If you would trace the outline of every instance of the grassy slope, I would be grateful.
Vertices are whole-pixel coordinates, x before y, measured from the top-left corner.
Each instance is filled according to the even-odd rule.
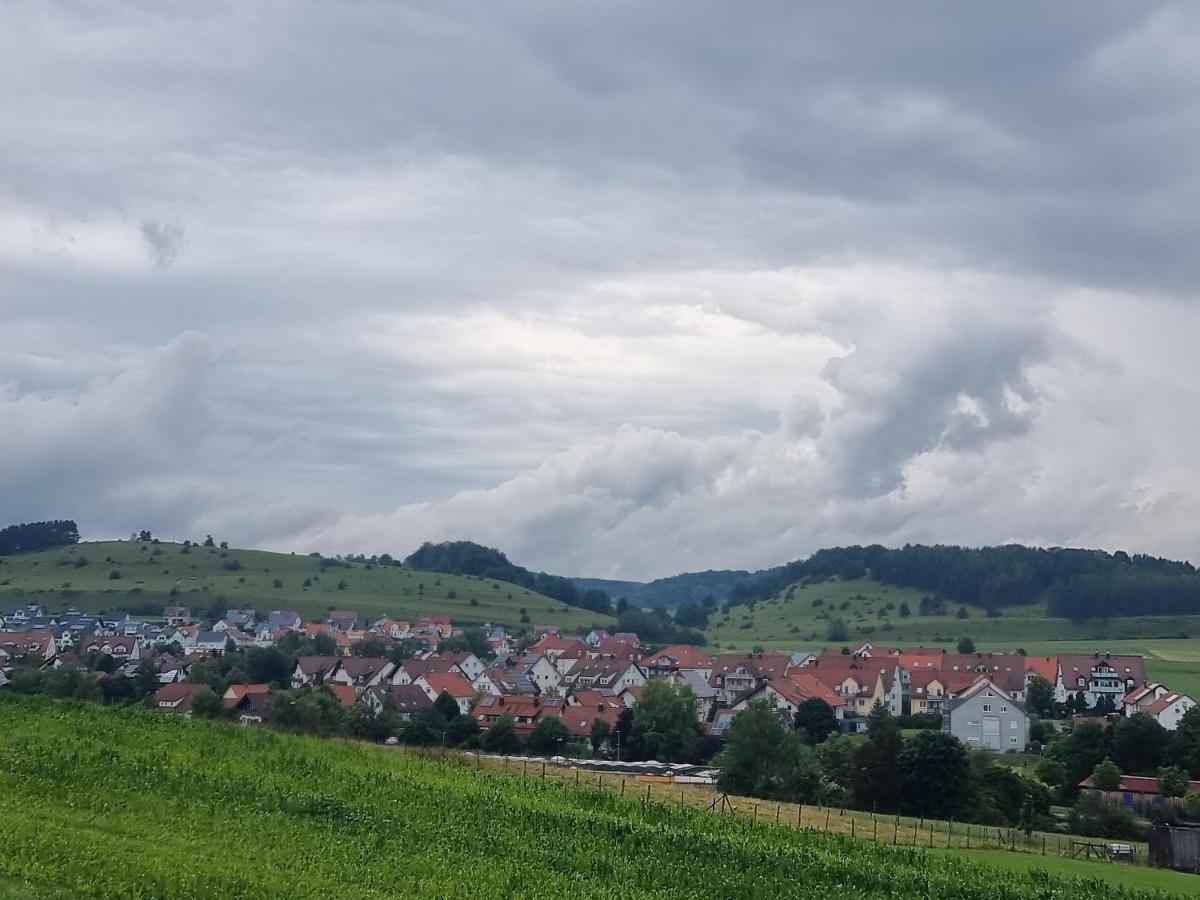
[[[198,547],[183,555],[178,544],[162,543],[157,545],[122,541],[87,543],[35,553],[7,557],[0,561],[0,608],[33,601],[53,610],[70,604],[95,612],[151,602],[205,608],[218,597],[227,607],[292,608],[311,616],[321,616],[330,608],[352,609],[371,619],[383,616],[412,619],[422,615],[444,614],[459,620],[519,626],[520,608],[526,608],[532,624],[557,624],[570,628],[613,620],[588,611],[577,609],[515,585],[470,577],[421,572],[391,567],[330,568],[321,573],[316,559],[306,556],[246,550],[228,550]],[[241,570],[230,571],[223,567],[236,558]],[[70,563],[82,556],[89,562],[79,569]],[[122,572],[120,580],[109,580],[113,568]],[[178,584],[179,594],[172,599],[168,592]],[[310,588],[302,585],[306,578],[313,579]],[[273,586],[275,578],[282,582],[280,589]]]
[[[32,882],[34,891],[10,890],[10,896],[61,896],[64,889],[99,897],[302,896],[472,896],[605,897],[614,895],[652,897],[947,897],[1001,900],[1031,897],[1145,897],[1102,880],[1107,865],[1077,870],[1090,878],[1072,880],[979,866],[958,855],[934,854],[709,814],[678,806],[619,797],[612,791],[564,786],[368,746],[287,736],[260,729],[190,721],[142,710],[121,710],[0,694],[0,847],[0,886]],[[1193,880],[1181,875],[1161,885],[1177,893]]]
[[[826,638],[829,619],[840,618],[846,622],[851,642],[863,639],[886,645],[953,646],[960,636],[969,635],[980,649],[1025,649],[1032,654],[1103,651],[1141,653],[1149,658],[1149,676],[1200,697],[1200,639],[1164,638],[1182,631],[1200,634],[1200,617],[1133,617],[1081,623],[1046,616],[1042,604],[1008,609],[998,618],[987,618],[981,608],[967,607],[969,618],[919,616],[917,608],[923,592],[887,586],[866,578],[842,582],[832,581],[814,585],[798,585],[754,607],[734,607],[728,616],[714,615],[708,633],[710,645],[742,650],[758,645],[771,649],[817,649],[829,643]],[[908,618],[898,616],[900,602],[907,601],[912,613]],[[879,611],[890,602],[896,606],[882,619]],[[812,605],[820,597],[824,602],[817,606]]]

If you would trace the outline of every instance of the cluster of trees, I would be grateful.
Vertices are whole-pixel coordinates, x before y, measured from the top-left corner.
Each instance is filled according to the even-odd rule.
[[[809,700],[797,711],[793,729],[789,729],[769,704],[756,702],[735,718],[726,735],[725,748],[714,761],[720,766],[719,785],[726,792],[786,801],[846,806],[874,811],[1020,827],[1031,830],[1048,826],[1052,792],[1043,784],[997,764],[992,753],[968,749],[953,736],[940,730],[924,730],[907,740],[902,737],[899,723],[879,706],[870,714],[865,741],[835,733],[832,711],[821,700]]]
[[[85,700],[112,705],[125,705],[142,702],[162,686],[158,680],[157,669],[151,659],[144,659],[138,666],[132,678],[118,671],[119,664],[110,657],[93,654],[86,662],[87,671],[69,667],[45,669],[22,666],[15,667],[10,674],[9,689],[19,694],[42,694],[56,698]]]
[[[53,520],[41,522],[15,524],[0,529],[0,556],[11,554],[31,552],[80,542],[80,536],[76,523],[72,520]]]
[[[708,639],[695,627],[687,627],[685,623],[695,621],[695,617],[688,618],[689,613],[685,611],[683,623],[679,621],[678,612],[674,620],[665,608],[659,607],[649,610],[632,607],[625,607],[618,613],[616,626],[619,631],[636,633],[642,641],[653,644],[669,644],[680,643],[698,645],[704,645]],[[704,615],[704,621],[707,622],[707,611]],[[691,609],[686,604],[682,609]]]
[[[753,573],[742,570],[709,570],[702,572],[684,573],[657,579],[647,583],[585,578],[572,579],[580,589],[596,588],[616,597],[624,597],[630,604],[649,608],[661,607],[674,608],[684,603],[704,604],[710,601],[714,606],[725,600],[736,586],[760,577],[763,573]]]
[[[1143,713],[1117,718],[1111,727],[1105,728],[1098,722],[1080,722],[1067,735],[1050,734],[1044,723],[1035,721],[1030,736],[1047,742],[1036,774],[1045,783],[1058,789],[1060,799],[1067,803],[1078,796],[1078,783],[1096,772],[1098,766],[1107,762],[1102,774],[1113,772],[1118,779],[1122,774],[1158,777],[1166,770],[1179,773],[1182,783],[1178,790],[1164,790],[1166,796],[1184,796],[1189,778],[1200,778],[1200,706],[1185,713],[1175,731],[1167,731],[1150,715]]]
[[[509,561],[503,552],[467,540],[435,544],[427,542],[403,561],[409,568],[452,574],[470,575],[512,583],[545,595],[569,605],[608,615],[615,614],[612,599],[606,592],[593,588],[581,589],[569,578],[542,573],[534,573]]]
[[[732,589],[730,604],[746,603],[767,598],[795,582],[805,579],[872,577],[887,584],[927,591],[944,601],[995,608],[1032,603],[1048,597],[1051,614],[1072,618],[1193,612],[1200,610],[1200,575],[1192,564],[1139,554],[1063,548],[1033,548],[1017,545],[978,548],[914,545],[894,549],[873,545],[824,549],[803,560],[797,560]]]

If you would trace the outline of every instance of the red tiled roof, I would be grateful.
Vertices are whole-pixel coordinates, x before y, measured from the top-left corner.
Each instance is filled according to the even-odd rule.
[[[1180,700],[1187,696],[1177,692],[1171,692],[1164,695],[1149,705],[1145,710],[1148,714],[1156,716]]]
[[[339,700],[344,705],[350,707],[354,706],[357,701],[358,695],[354,687],[350,685],[329,685],[328,688]]]
[[[465,677],[455,671],[446,673],[434,672],[423,675],[426,682],[435,695],[440,695],[443,691],[456,699],[467,697],[472,697],[477,693],[475,689]]]
[[[811,698],[821,699],[833,708],[846,704],[841,697],[812,673],[797,668],[790,670],[786,677],[773,680],[770,685],[792,703],[799,703]]]
[[[1057,681],[1058,663],[1057,657],[1049,656],[1026,656],[1026,672],[1031,671],[1053,684]]]
[[[701,669],[711,669],[717,660],[692,645],[677,644],[668,646],[647,658],[643,663],[648,666],[653,666],[657,663],[666,666],[678,668]]]
[[[1144,776],[1122,776],[1116,791],[1128,793],[1151,795],[1158,794],[1157,778]],[[1089,776],[1078,784],[1081,788],[1094,789],[1095,785],[1091,776]],[[1200,790],[1200,781],[1189,781],[1188,794]]]
[[[513,716],[515,729],[522,731],[531,731],[536,725],[537,719],[544,715],[558,716],[562,714],[565,704],[561,698],[540,698],[523,695],[508,695],[502,696],[482,695],[474,707],[471,714],[483,728],[487,728],[506,713]]]

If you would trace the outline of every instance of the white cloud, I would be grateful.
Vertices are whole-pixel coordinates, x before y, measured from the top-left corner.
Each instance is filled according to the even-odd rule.
[[[527,565],[592,574],[659,575],[689,567],[770,565],[830,543],[873,540],[1080,542],[1189,555],[1195,542],[1196,362],[1188,335],[1196,333],[1197,114],[1185,37],[1197,23],[1187,6],[1045,8],[1018,20],[981,7],[879,16],[847,7],[769,7],[751,20],[727,3],[673,7],[491,4],[466,13],[383,5],[346,12],[299,1],[286,9],[230,3],[151,12],[45,3],[16,12],[0,40],[0,90],[9,138],[0,159],[0,486],[10,518],[74,515],[93,536],[142,527],[292,549],[407,551],[424,539],[466,536],[493,542]]]

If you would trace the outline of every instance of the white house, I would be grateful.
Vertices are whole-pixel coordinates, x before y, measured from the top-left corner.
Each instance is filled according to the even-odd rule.
[[[1195,701],[1187,695],[1175,692],[1170,692],[1157,699],[1145,709],[1146,713],[1156,719],[1163,728],[1169,731],[1176,730],[1184,714],[1196,705]]]

